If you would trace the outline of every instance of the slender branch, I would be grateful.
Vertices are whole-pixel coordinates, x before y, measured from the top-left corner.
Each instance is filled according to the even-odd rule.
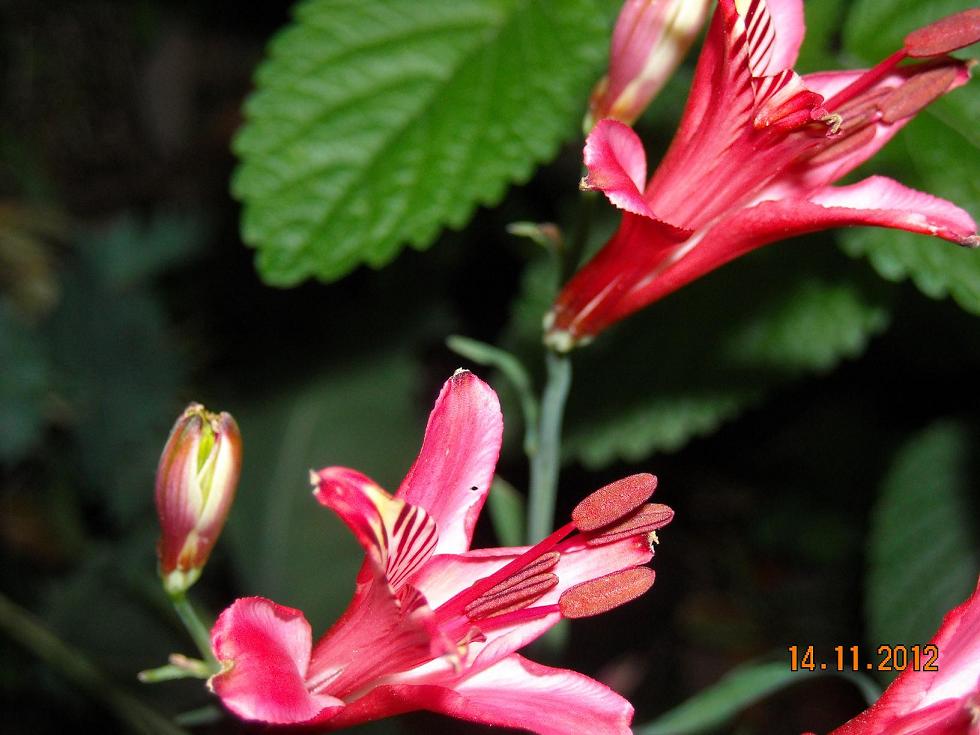
[[[170,596],[174,608],[198,649],[206,663],[216,672],[220,668],[212,650],[209,629],[203,624],[187,598],[186,593],[177,593]]]
[[[16,642],[36,656],[65,678],[100,702],[126,724],[130,731],[144,735],[189,735],[186,731],[170,722],[167,718],[115,685],[81,652],[62,641],[49,630],[33,615],[0,594],[0,629]]]
[[[554,512],[557,496],[558,477],[561,458],[561,429],[565,405],[571,382],[571,362],[568,356],[549,351],[545,354],[547,374],[541,402],[540,420],[538,426],[538,451],[531,459],[530,469],[528,527],[528,539],[532,543],[548,535],[554,523]]]

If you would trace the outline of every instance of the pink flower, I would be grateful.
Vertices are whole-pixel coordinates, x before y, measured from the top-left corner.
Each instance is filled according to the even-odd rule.
[[[473,374],[459,370],[444,386],[429,419],[421,453],[394,497],[357,471],[332,466],[314,474],[316,498],[341,516],[367,552],[349,609],[315,645],[304,614],[262,598],[239,599],[221,614],[212,632],[213,649],[223,668],[209,683],[227,707],[242,718],[270,723],[310,723],[330,730],[421,708],[468,720],[547,733],[628,733],[633,707],[609,688],[579,673],[539,665],[514,653],[563,618],[597,614],[641,595],[653,583],[651,535],[674,515],[667,506],[646,503],[657,482],[651,475],[638,475],[598,490],[577,506],[572,521],[532,548],[467,549],[491,482],[502,436],[502,420],[496,394]]]
[[[592,92],[586,130],[590,129],[598,119],[611,118],[630,124],[638,118],[664,85],[683,58],[694,39],[700,31],[707,14],[709,0],[626,0],[618,17],[612,38],[608,74],[598,82]]]
[[[235,494],[241,466],[242,452],[241,437],[235,419],[227,413],[216,414],[209,412],[200,404],[191,403],[177,420],[161,455],[156,476],[155,501],[162,532],[158,545],[159,570],[166,590],[172,594],[186,591],[198,578],[222,530]]]
[[[931,642],[938,650],[937,671],[926,671],[907,668],[886,690],[878,701],[870,708],[834,731],[831,735],[980,735],[980,584],[971,597],[946,615],[939,630]]]
[[[603,191],[611,202],[624,211],[622,223],[610,241],[561,291],[548,318],[547,343],[565,351],[633,312],[748,251],[791,236],[837,226],[874,225],[933,235],[973,248],[980,243],[972,217],[953,204],[878,175],[843,187],[830,186],[872,156],[925,105],[968,80],[968,64],[943,54],[980,38],[980,9],[970,10],[908,35],[903,48],[871,70],[815,73],[801,78],[792,69],[804,31],[802,0],[720,0],[703,48],[683,119],[663,162],[647,183],[644,148],[632,129],[612,120],[602,120],[588,137],[584,155],[588,173],[583,185]],[[898,67],[905,58],[928,58],[924,61]]]

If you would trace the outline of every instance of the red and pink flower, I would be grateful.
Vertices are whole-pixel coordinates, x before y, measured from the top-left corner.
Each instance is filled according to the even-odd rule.
[[[313,475],[316,499],[342,517],[367,553],[349,609],[316,644],[303,613],[262,598],[239,599],[221,614],[212,632],[213,649],[223,668],[209,683],[228,708],[244,719],[281,724],[307,723],[334,729],[412,710],[425,709],[469,720],[556,735],[572,732],[628,733],[633,709],[625,699],[602,684],[574,671],[545,667],[514,653],[562,619],[597,614],[642,595],[653,583],[651,535],[673,518],[669,507],[647,502],[657,483],[652,475],[637,475],[599,489],[576,507],[571,521],[534,547],[469,550],[472,533],[492,480],[502,438],[502,420],[495,392],[469,372],[458,371],[444,386],[429,419],[421,452],[394,497],[355,470],[330,466]]]
[[[834,731],[830,735],[980,735],[980,584],[971,597],[946,615],[939,630],[931,642],[939,650],[935,671],[921,671],[908,668],[892,683],[872,707]]]
[[[831,186],[872,156],[929,102],[967,82],[969,63],[945,55],[980,38],[980,9],[969,10],[908,35],[904,47],[871,70],[814,73],[801,78],[792,70],[804,32],[802,0],[720,0],[700,57],[691,92],[680,127],[662,163],[647,182],[644,148],[633,130],[611,119],[598,122],[585,146],[586,187],[600,190],[624,213],[621,225],[610,241],[561,291],[548,317],[546,342],[557,350],[567,350],[628,315],[748,251],[791,236],[839,226],[874,225],[933,235],[971,248],[980,244],[972,217],[954,204],[877,175],[848,186]],[[917,62],[900,66],[908,58]]]

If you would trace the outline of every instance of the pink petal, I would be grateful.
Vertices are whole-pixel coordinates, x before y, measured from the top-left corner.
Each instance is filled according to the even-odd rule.
[[[631,128],[616,120],[606,119],[600,121],[588,136],[584,150],[584,162],[588,169],[587,184],[592,188],[602,191],[614,205],[629,212],[647,217],[654,217],[644,200],[642,192],[646,174],[646,155],[641,141]]]
[[[347,468],[329,467],[318,472],[315,496],[322,504],[334,510],[351,530],[364,548],[369,558],[384,574],[390,587],[396,591],[426,562],[436,548],[438,535],[435,521],[422,508],[392,497],[363,474]]]
[[[405,586],[397,596],[393,593],[378,574],[371,580],[359,579],[353,602],[315,647],[311,657],[307,675],[307,686],[314,690],[327,691],[346,700],[375,685],[384,677],[407,671],[455,650],[454,643],[443,639],[432,618],[432,613],[423,596],[410,586]]]
[[[305,722],[319,715],[328,716],[345,706],[342,701],[331,696],[312,694],[307,689],[305,681],[311,650],[311,628],[301,611],[281,606],[262,597],[238,599],[220,615],[212,631],[212,643],[216,657],[225,668],[209,680],[210,687],[235,714],[245,719],[280,724]]]
[[[821,226],[872,225],[895,228],[940,237],[962,245],[976,244],[976,225],[968,213],[946,200],[907,187],[887,177],[874,176],[855,184],[841,187],[830,187],[809,198],[813,203],[825,208],[825,212],[816,211],[809,215],[815,220],[822,220]]]
[[[395,497],[425,509],[435,521],[439,535],[436,553],[458,553],[468,550],[474,528],[492,480],[502,441],[503,423],[497,396],[489,386],[470,372],[460,370],[445,383],[429,418],[420,454],[399,488]]]
[[[939,630],[930,642],[938,648],[939,656],[936,672],[906,669],[888,688],[873,706],[836,730],[831,735],[938,735],[948,733],[966,733],[970,722],[970,708],[980,703],[980,583],[972,596],[945,616]]]
[[[745,19],[749,30],[748,37],[753,50],[750,54],[750,58],[763,58],[765,62],[754,69],[754,76],[763,76],[772,75],[786,69],[791,69],[796,63],[800,47],[805,34],[803,0],[743,0],[746,7]],[[768,13],[772,31],[767,31],[765,13],[760,10],[752,11],[758,6],[764,6]],[[771,44],[766,52],[769,40]]]
[[[454,688],[456,696],[429,703],[429,707],[451,716],[494,726],[512,727],[544,735],[568,735],[572,733],[588,733],[592,735],[629,735],[634,710],[628,701],[604,685],[577,672],[544,666],[514,654],[468,678]]]

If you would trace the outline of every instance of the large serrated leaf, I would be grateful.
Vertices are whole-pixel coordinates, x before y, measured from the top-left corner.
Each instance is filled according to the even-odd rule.
[[[844,262],[825,244],[813,242],[806,251],[801,244],[754,255],[657,304],[582,351],[576,358],[576,384],[568,409],[566,452],[593,468],[618,460],[637,461],[656,451],[675,450],[695,436],[709,433],[762,398],[768,391],[808,374],[829,370],[843,359],[861,355],[869,339],[889,324],[884,293],[852,273],[835,273]]]
[[[854,256],[866,256],[882,277],[896,282],[910,277],[922,292],[933,298],[952,297],[964,310],[980,315],[980,252],[928,237],[900,231],[868,228],[857,228],[843,232],[842,243],[845,251]],[[901,146],[916,171],[902,176],[903,182],[950,200],[972,213],[980,213],[980,184],[975,173],[980,169],[980,148],[968,138],[970,127],[965,123],[967,103],[950,99],[948,103],[937,107],[936,114],[924,115],[910,123],[893,145]],[[957,90],[961,94],[971,94],[973,90]]]
[[[246,242],[259,249],[258,268],[267,282],[288,286],[311,276],[326,280],[339,278],[363,262],[377,267],[389,262],[406,242],[420,249],[429,245],[443,226],[462,227],[478,205],[496,203],[510,182],[527,180],[536,165],[552,156],[563,138],[574,131],[608,40],[609,6],[596,0],[440,0],[394,3],[377,0],[308,0],[297,7],[295,22],[272,41],[268,58],[257,74],[257,90],[246,105],[247,123],[234,144],[242,163],[234,176],[233,193],[244,202],[243,235]]]
[[[976,584],[978,565],[978,532],[974,490],[977,484],[976,467],[972,465],[980,448],[976,437],[961,423],[941,422],[916,435],[899,453],[885,481],[873,515],[869,541],[867,604],[869,644],[875,647],[882,644],[923,644],[933,636],[944,614],[967,597]]]

